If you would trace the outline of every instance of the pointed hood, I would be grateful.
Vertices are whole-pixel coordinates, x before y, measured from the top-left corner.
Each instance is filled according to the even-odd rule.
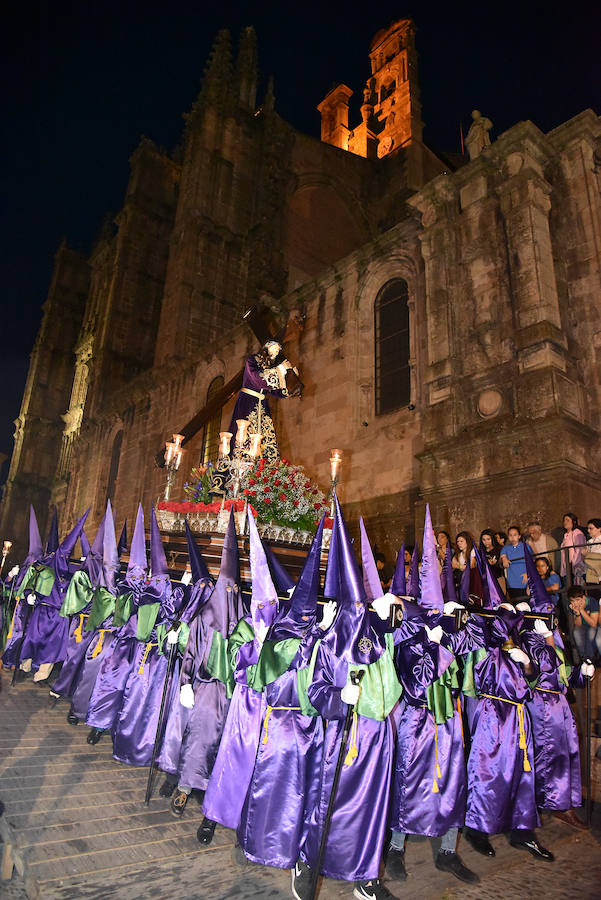
[[[127,520],[125,520],[123,526],[117,547],[118,554],[120,559],[127,550]]]
[[[458,602],[457,594],[453,577],[452,558],[451,547],[450,542],[447,541],[441,575],[441,585],[444,602]]]
[[[54,505],[52,517],[46,544],[46,549],[45,551],[47,555],[56,552],[59,546],[58,517],[57,505]]]
[[[363,585],[368,601],[372,601],[377,598],[382,596],[384,592],[382,588],[376,564],[364,524],[362,516],[360,522],[361,557],[363,574]]]
[[[530,593],[529,601],[532,612],[543,613],[552,612],[555,606],[550,596],[547,592],[543,581],[536,567],[534,559],[526,544],[523,544],[527,579],[527,583]]]
[[[494,609],[502,603],[506,602],[506,598],[492,569],[485,555],[484,558],[485,575],[487,587],[486,593],[487,597],[483,599],[483,606],[487,609]]]
[[[83,529],[80,536],[81,556],[87,559],[88,556],[91,550],[91,546],[85,531]]]
[[[200,613],[204,625],[209,626],[220,632],[224,638],[228,638],[243,615],[243,609],[240,589],[239,560],[239,555],[233,510],[230,510],[230,515],[224,539],[219,576],[210,597],[202,607]]]
[[[270,631],[269,639],[275,641],[301,637],[311,629],[315,623],[316,619],[317,597],[319,588],[323,530],[325,518],[325,513],[321,519],[295,588],[292,594],[290,605],[285,609],[280,610]]]
[[[107,506],[104,523],[105,521],[103,540],[103,581],[104,585],[111,594],[116,595],[117,589],[117,580],[120,568],[118,551],[116,541],[113,515],[110,500],[107,500]]]
[[[156,513],[154,507],[152,507],[151,514],[150,544],[151,564],[151,576],[154,577],[158,575],[166,575],[168,571],[167,563],[163,544],[156,517]]]
[[[471,568],[469,556],[468,558],[466,566],[462,573],[459,585],[459,602],[465,605],[469,603],[470,588],[471,582]]]
[[[421,566],[419,574],[419,602],[422,607],[442,613],[444,604],[439,571],[435,537],[431,519],[429,504],[426,504],[423,544]]]
[[[134,530],[130,550],[130,554],[127,568],[127,572],[124,580],[128,588],[140,587],[146,576],[147,564],[146,547],[144,525],[144,516],[141,503],[138,508]]]
[[[84,524],[90,511],[89,507],[70,532],[63,540],[54,554],[49,564],[53,566],[58,578],[65,579],[69,570],[68,564],[69,558],[78,540],[83,529]]]
[[[417,598],[419,594],[419,552],[416,544],[413,549],[409,573],[406,582],[406,592],[408,596],[416,597]]]
[[[31,563],[41,560],[44,554],[42,543],[34,507],[30,504],[29,529],[29,547],[27,555],[22,565],[24,571]]]
[[[106,513],[98,527],[92,546],[88,550],[82,569],[87,572],[93,587],[97,586],[102,573],[103,555],[103,547]],[[84,534],[83,530],[79,540],[83,539]]]
[[[294,580],[265,541],[262,541],[263,547],[274,583],[277,589],[280,594],[288,593],[295,585]]]
[[[263,623],[270,627],[278,614],[277,593],[271,575],[265,554],[252,513],[248,517],[249,539],[249,551],[252,587],[251,602],[251,614],[253,627],[256,634],[259,624]]]
[[[406,596],[406,590],[405,553],[405,544],[403,543],[400,548],[397,555],[395,569],[390,588],[390,592],[398,596]]]
[[[200,581],[211,580],[209,572],[198,546],[195,541],[187,519],[186,518],[185,523],[186,536],[189,560],[191,568],[192,580],[193,585]]]
[[[335,620],[322,641],[335,656],[356,664],[369,664],[376,661],[384,652],[384,644],[371,626],[366,594],[336,493],[334,493],[335,515],[332,535],[335,553],[333,563],[337,569],[337,579],[334,571],[330,572],[330,560],[328,566],[329,583],[327,596],[332,597],[338,601],[339,608]]]

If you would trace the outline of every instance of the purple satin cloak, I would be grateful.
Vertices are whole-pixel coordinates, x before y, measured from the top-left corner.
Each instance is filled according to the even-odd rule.
[[[2,662],[5,667],[10,668],[16,664],[18,651],[27,615],[28,605],[25,598],[21,597],[15,608],[12,619],[12,632],[9,640],[7,640],[2,658]],[[25,658],[21,653],[21,661]]]
[[[301,715],[296,687],[296,670],[289,670],[265,688],[266,709],[253,772],[237,832],[238,841],[247,857],[257,863],[284,868],[292,868],[298,860],[301,848],[305,842],[309,815],[316,806],[323,741],[323,725],[321,717]]]
[[[533,731],[536,802],[539,809],[563,811],[581,806],[582,798],[581,775],[577,727],[565,695],[568,688],[559,680],[559,659],[553,647],[545,643],[544,639],[534,632],[527,632],[522,635],[525,650],[541,672],[531,699],[527,704],[531,718]],[[549,664],[545,666],[545,656]]]
[[[74,694],[84,667],[87,651],[95,636],[95,632],[86,632],[83,627],[81,618],[79,614],[75,614],[70,622],[66,654],[61,671],[52,686],[52,692],[63,697],[70,697]]]
[[[203,802],[203,813],[210,819],[230,828],[238,828],[243,805],[252,776],[266,705],[264,694],[253,690],[244,684],[237,683],[231,700],[219,750],[211,774]]]
[[[52,594],[42,602],[37,600],[31,615],[23,643],[20,656],[21,661],[31,658],[33,667],[38,669],[41,665],[63,661],[66,656],[69,627],[68,619],[60,616],[59,611],[63,597],[59,596],[60,601],[59,606],[55,606],[56,598],[51,602]]]
[[[168,663],[165,655],[159,654],[158,646],[154,642],[150,648],[148,644],[137,641],[132,664],[129,668],[129,673],[123,689],[122,701],[113,728],[113,755],[115,759],[133,766],[146,766],[150,765],[158,724],[161,701]]]
[[[109,646],[103,650],[101,660],[90,697],[86,720],[89,726],[103,730],[113,730],[122,705],[126,683],[134,663],[139,643],[136,638],[137,616],[135,613],[126,625],[115,632]]]
[[[481,696],[472,720],[471,745],[468,761],[468,792],[465,825],[488,834],[495,834],[515,829],[533,829],[540,825],[535,799],[534,756],[531,721],[525,704],[532,696],[520,665],[499,648],[494,648],[476,666],[474,672],[476,687],[479,693],[504,698],[522,704],[526,754],[520,747],[519,710],[513,703]],[[526,757],[531,771],[525,768]]]
[[[162,771],[173,775],[177,775],[179,768],[182,740],[190,714],[189,709],[180,704],[180,675],[181,661],[176,658],[172,680],[167,702],[169,712],[159,755],[157,759],[157,765]]]
[[[427,687],[444,673],[453,659],[453,654],[443,647],[426,639],[424,630],[417,634],[397,647],[397,671],[405,694],[394,717],[397,733],[390,818],[390,825],[393,830],[406,833],[439,836],[446,833],[451,827],[461,827],[464,823],[467,787],[462,727],[458,711],[442,724],[436,724],[433,714],[427,707]]]

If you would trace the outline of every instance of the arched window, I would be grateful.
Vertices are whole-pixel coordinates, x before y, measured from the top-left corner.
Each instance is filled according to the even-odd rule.
[[[121,430],[116,434],[113,442],[107,487],[106,496],[106,500],[110,500],[112,505],[114,501],[114,496],[119,467],[121,450],[123,437],[123,431]]]
[[[410,401],[409,330],[408,285],[404,279],[395,279],[387,284],[380,290],[374,305],[375,363],[375,415],[382,415],[408,405]]]
[[[207,465],[209,461],[216,461],[218,455],[219,441],[219,434],[221,426],[221,410],[219,410],[211,420],[205,425],[200,460],[200,465]],[[224,385],[224,377],[220,375],[213,379],[210,384],[207,393],[206,401],[209,402]]]

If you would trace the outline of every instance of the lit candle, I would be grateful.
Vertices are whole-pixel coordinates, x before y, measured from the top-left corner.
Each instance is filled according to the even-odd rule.
[[[338,478],[339,471],[341,466],[342,458],[342,451],[338,449],[332,449],[331,452],[330,462],[331,468],[331,480],[335,482]]]
[[[186,451],[180,447],[176,449],[174,457],[174,467],[176,470],[179,469],[183,456]]]
[[[171,463],[175,452],[175,444],[171,442],[166,442],[166,450],[165,461],[167,465]]]
[[[233,436],[231,432],[220,432],[220,437],[219,452],[220,456],[228,456],[230,452],[230,444],[232,436]]]
[[[258,458],[261,453],[261,448],[262,434],[258,433],[249,433],[250,446],[249,453],[252,458]]]
[[[173,441],[175,445],[175,450],[178,450],[180,448],[182,443],[184,439],[184,435],[178,434],[173,434]]]
[[[240,447],[245,444],[248,429],[250,424],[249,420],[245,419],[236,419],[237,428],[236,441],[236,445]]]
[[[4,540],[3,545],[3,549],[2,553],[6,556],[10,550],[12,546],[12,542],[8,540]]]

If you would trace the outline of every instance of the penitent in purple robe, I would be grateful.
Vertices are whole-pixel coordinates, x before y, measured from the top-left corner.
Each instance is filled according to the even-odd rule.
[[[581,687],[580,670],[573,670],[569,677],[563,659],[563,650],[546,644],[545,639],[532,630],[521,634],[524,648],[541,673],[531,699],[527,704],[532,723],[534,746],[534,761],[536,802],[538,809],[564,811],[580,806],[582,794],[579,746],[576,724],[566,697],[568,685],[572,687]]]
[[[424,629],[398,645],[396,657],[399,679],[403,688],[403,695],[394,717],[397,727],[397,738],[394,769],[390,825],[393,830],[405,833],[438,836],[445,834],[452,827],[460,827],[464,824],[466,793],[465,763],[461,722],[452,694],[451,668],[455,670],[453,653],[428,639]],[[448,715],[446,719],[437,723],[434,711],[428,708],[428,689],[436,681],[438,690],[447,692]]]
[[[516,829],[534,829],[540,824],[535,801],[534,753],[531,721],[526,705],[533,695],[520,664],[513,661],[501,647],[493,647],[474,669],[475,683],[480,699],[472,720],[471,747],[468,762],[468,789],[466,825],[490,835]]]

